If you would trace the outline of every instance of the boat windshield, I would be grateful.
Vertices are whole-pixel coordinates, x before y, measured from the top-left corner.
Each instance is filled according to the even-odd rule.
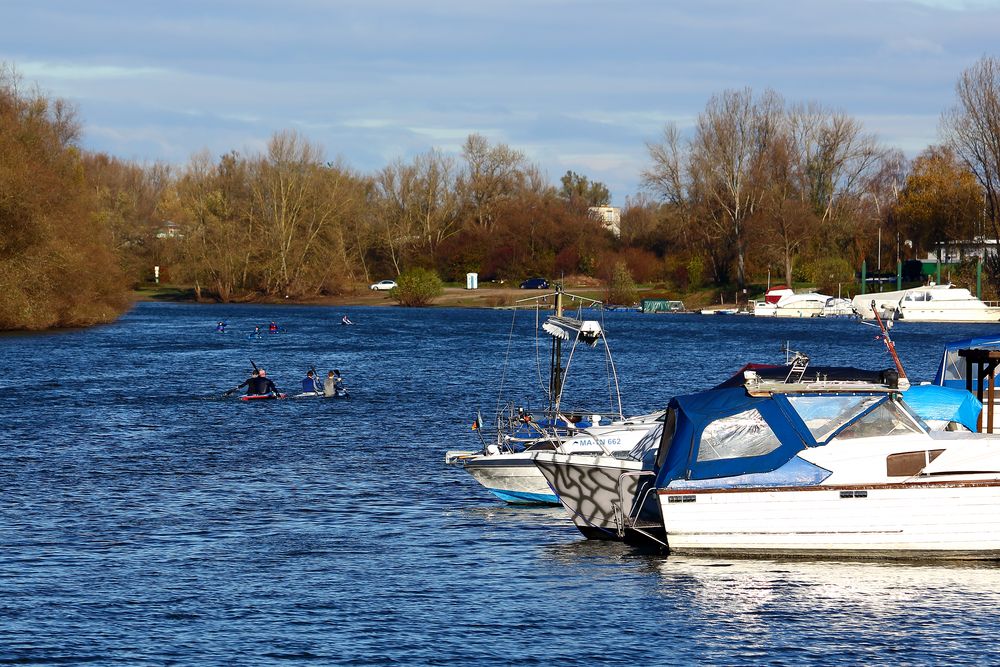
[[[825,396],[788,396],[787,400],[808,428],[818,444],[824,442],[840,428],[870,408],[884,397],[878,396]]]
[[[642,461],[646,455],[657,450],[663,434],[663,423],[658,423],[651,428],[627,454],[625,458],[638,461]]]
[[[701,436],[697,457],[699,462],[727,459],[755,457],[767,454],[781,447],[781,442],[759,412],[753,409],[711,422],[705,428]]]
[[[887,399],[882,404],[847,427],[836,436],[838,440],[847,439],[894,435],[910,433],[921,433],[920,429],[903,409],[893,401]]]

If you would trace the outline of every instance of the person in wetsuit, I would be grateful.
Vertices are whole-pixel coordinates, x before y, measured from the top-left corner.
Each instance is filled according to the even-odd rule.
[[[277,394],[278,390],[272,381],[266,377],[266,371],[263,369],[259,369],[246,381],[247,391],[247,395],[260,395]]]

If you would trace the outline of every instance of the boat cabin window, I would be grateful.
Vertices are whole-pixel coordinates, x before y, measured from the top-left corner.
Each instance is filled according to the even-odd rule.
[[[847,427],[837,435],[837,440],[879,436],[896,435],[907,433],[922,433],[920,429],[906,413],[893,400],[886,400],[876,408]]]
[[[787,400],[808,428],[817,442],[822,443],[844,425],[876,404],[883,397],[877,396],[845,396],[827,395],[825,396],[788,396]]]
[[[927,292],[912,292],[905,295],[903,300],[906,301],[918,302],[931,301],[931,294]]]
[[[779,448],[781,443],[771,428],[757,410],[749,410],[709,423],[702,433],[698,449],[697,462],[707,461],[762,456]]]

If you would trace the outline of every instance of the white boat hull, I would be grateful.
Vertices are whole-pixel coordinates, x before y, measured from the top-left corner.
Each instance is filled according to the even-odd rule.
[[[936,558],[1000,558],[1000,480],[973,482],[935,482],[857,486],[824,486],[775,489],[678,490],[659,489],[660,508],[670,550],[677,553],[699,553],[755,556],[759,555]]]
[[[509,503],[518,504],[546,504],[559,505],[559,499],[550,488],[545,478],[533,462],[534,452],[494,455],[482,455],[466,461],[463,466],[477,481],[499,498]]]

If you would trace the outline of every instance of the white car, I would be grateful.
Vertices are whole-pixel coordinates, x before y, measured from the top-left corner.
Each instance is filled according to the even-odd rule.
[[[371,290],[380,291],[385,291],[390,290],[397,287],[397,283],[392,280],[382,280],[378,282],[371,285],[370,288]]]

